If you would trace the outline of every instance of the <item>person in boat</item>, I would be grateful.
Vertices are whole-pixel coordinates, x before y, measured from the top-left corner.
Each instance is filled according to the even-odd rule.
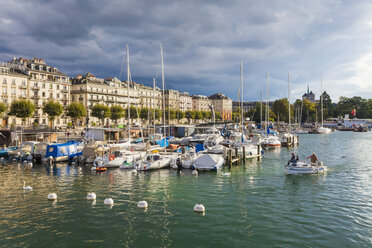
[[[291,158],[288,162],[287,165],[289,165],[291,163],[295,164],[296,162],[296,157],[294,153],[292,153],[292,157]]]
[[[310,156],[305,159],[309,159],[310,157],[310,162],[314,164],[318,161],[318,157],[316,156],[315,152]]]

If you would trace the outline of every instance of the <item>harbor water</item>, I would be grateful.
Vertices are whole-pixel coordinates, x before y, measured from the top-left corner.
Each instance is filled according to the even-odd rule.
[[[54,167],[38,165],[30,169],[23,165],[0,166],[0,247],[372,247],[372,133],[336,132],[329,135],[300,135],[300,143],[298,147],[265,152],[262,163],[255,160],[232,167],[230,176],[224,176],[220,173],[201,173],[196,177],[186,170],[180,175],[173,169],[143,172],[134,175],[131,171],[116,169],[101,173],[92,172],[89,167],[61,164]],[[325,175],[286,176],[284,168],[292,152],[297,153],[302,161],[314,151],[329,169]],[[198,202],[206,207],[205,215],[193,212],[193,208]],[[146,200],[149,206],[147,210],[136,208],[139,200]],[[47,201],[47,194],[54,191],[58,196],[57,202]],[[87,192],[95,192],[98,198],[95,202],[86,200]],[[106,197],[111,197],[115,202],[111,209],[103,204]],[[23,190],[23,181],[34,188],[31,192]],[[225,165],[223,172],[231,171]]]

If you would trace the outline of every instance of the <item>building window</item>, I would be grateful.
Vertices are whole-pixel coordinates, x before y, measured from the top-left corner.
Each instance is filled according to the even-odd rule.
[[[60,88],[59,84],[58,86],[57,84],[57,90],[61,89]]]
[[[5,77],[3,80],[4,85],[5,84],[7,83],[7,79]]]
[[[45,89],[45,83],[43,83],[42,86],[43,89]]]
[[[3,89],[3,94],[6,95],[7,93],[7,88],[5,86]]]
[[[49,87],[49,89],[53,89],[53,84],[50,84]]]
[[[26,90],[22,90],[22,97],[26,97]]]
[[[50,93],[50,98],[53,98],[53,93]]]
[[[42,92],[42,97],[45,97],[45,92]]]
[[[59,92],[58,94],[57,92],[57,98],[61,97],[60,96]]]
[[[75,96],[73,94],[72,99],[72,101],[75,101]]]

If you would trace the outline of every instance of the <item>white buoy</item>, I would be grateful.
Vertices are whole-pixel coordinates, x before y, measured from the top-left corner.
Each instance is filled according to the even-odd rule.
[[[87,194],[87,200],[96,200],[96,194],[93,192],[91,192]]]
[[[27,160],[24,160],[23,163],[25,165],[28,163]]]
[[[90,168],[92,169],[90,170],[95,171],[97,167],[94,166]]]
[[[224,175],[222,176],[230,176],[231,174],[231,172],[227,172],[222,174]]]
[[[135,169],[133,169],[131,170],[132,174],[137,174],[137,170]]]
[[[198,175],[198,171],[197,170],[193,170],[192,173],[192,175]]]
[[[30,186],[25,186],[26,182],[24,180],[23,183],[23,189],[26,190],[32,190],[32,187]]]
[[[194,207],[194,211],[197,212],[204,213],[205,212],[205,208],[204,205],[200,204],[196,204]]]
[[[32,168],[33,167],[33,163],[32,162],[28,162],[27,165],[27,167]]]
[[[49,199],[47,200],[56,200],[57,198],[57,194],[55,193],[49,193],[47,198]]]
[[[148,207],[148,203],[145,201],[139,201],[137,205],[138,208],[144,209]]]
[[[172,168],[177,170],[178,168],[178,166],[177,165],[173,165]]]
[[[107,205],[111,205],[111,207],[114,203],[113,199],[111,198],[107,198],[104,200],[104,204]]]

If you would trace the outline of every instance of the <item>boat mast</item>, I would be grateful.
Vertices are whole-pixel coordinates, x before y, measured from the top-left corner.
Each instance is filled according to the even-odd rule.
[[[262,126],[262,90],[260,90],[260,123]]]
[[[322,72],[321,75],[321,93],[320,97],[321,103],[321,125],[323,128],[323,104],[322,89]]]
[[[241,74],[241,130],[243,136],[243,127],[244,123],[243,116],[243,62],[241,62],[241,66],[240,70]]]
[[[162,44],[160,44],[161,54],[161,63],[162,85],[162,94],[163,116],[163,125],[164,139],[166,138],[166,134],[165,121],[165,102],[164,85],[164,70],[163,53],[163,49]]]
[[[288,119],[289,117],[288,121],[289,127],[291,123],[290,119],[291,121],[290,109],[291,111],[290,104],[290,72],[288,72],[288,103],[289,101],[288,110]]]
[[[130,106],[130,96],[129,98],[130,90],[129,84],[130,80],[130,74],[129,57],[129,47],[127,44],[126,46],[127,64],[127,94],[128,112],[128,141],[130,138]]]
[[[269,90],[269,74],[267,71],[267,75],[266,90],[266,107],[265,111],[266,115],[265,119],[266,117],[265,123],[266,121],[265,128],[266,130],[268,126],[268,121],[269,119],[268,114],[269,116],[268,106]]]
[[[156,118],[155,113],[155,86],[156,88],[155,84],[156,86],[155,78],[153,78],[153,117],[154,133],[154,139],[155,137],[156,128],[155,123],[155,116]]]

